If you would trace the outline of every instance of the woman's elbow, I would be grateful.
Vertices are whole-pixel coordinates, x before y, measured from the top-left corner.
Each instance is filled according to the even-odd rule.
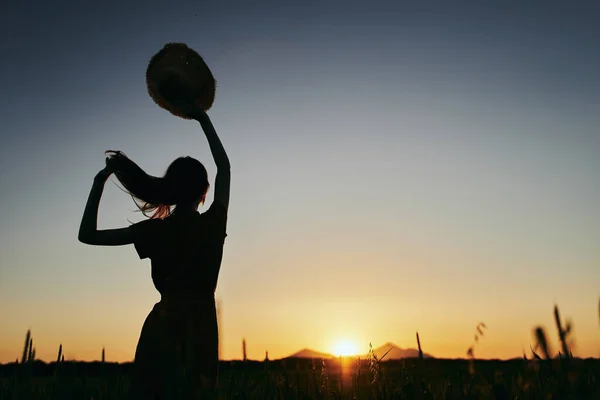
[[[79,232],[78,237],[78,241],[84,244],[88,244],[88,245],[92,244],[92,241],[89,235],[85,234],[86,233]]]
[[[217,174],[221,175],[222,176],[230,176],[231,174],[231,168],[229,162],[221,164],[217,168]]]

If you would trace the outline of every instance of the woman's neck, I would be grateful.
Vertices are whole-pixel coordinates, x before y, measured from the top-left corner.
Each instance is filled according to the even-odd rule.
[[[197,212],[197,206],[184,206],[178,205],[180,206],[176,206],[172,214],[175,215],[188,215],[193,214]]]

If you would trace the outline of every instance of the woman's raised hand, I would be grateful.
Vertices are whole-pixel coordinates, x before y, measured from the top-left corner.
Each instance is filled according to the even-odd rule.
[[[181,102],[179,105],[180,109],[184,112],[184,114],[193,119],[198,120],[207,116],[206,112],[199,107],[195,105],[196,104],[192,101],[184,101],[186,102]]]
[[[112,167],[110,157],[107,157],[105,161],[106,164],[104,168],[98,172],[94,179],[94,183],[97,184],[105,184],[106,181],[114,171],[114,168]]]

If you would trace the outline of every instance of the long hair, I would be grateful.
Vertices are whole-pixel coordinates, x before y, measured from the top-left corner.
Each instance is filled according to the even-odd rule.
[[[137,207],[148,218],[165,218],[172,214],[173,208],[183,204],[188,205],[196,203],[203,204],[209,187],[207,171],[201,162],[191,157],[179,157],[171,163],[163,177],[155,177],[148,174],[134,162],[121,152],[109,150],[105,152],[109,156],[107,163],[123,186],[125,191],[131,195]]]

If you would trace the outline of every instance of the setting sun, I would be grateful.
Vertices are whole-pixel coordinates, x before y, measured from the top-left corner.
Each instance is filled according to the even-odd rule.
[[[355,343],[351,341],[345,340],[341,340],[336,342],[333,348],[335,356],[348,356],[357,355],[358,349]]]

